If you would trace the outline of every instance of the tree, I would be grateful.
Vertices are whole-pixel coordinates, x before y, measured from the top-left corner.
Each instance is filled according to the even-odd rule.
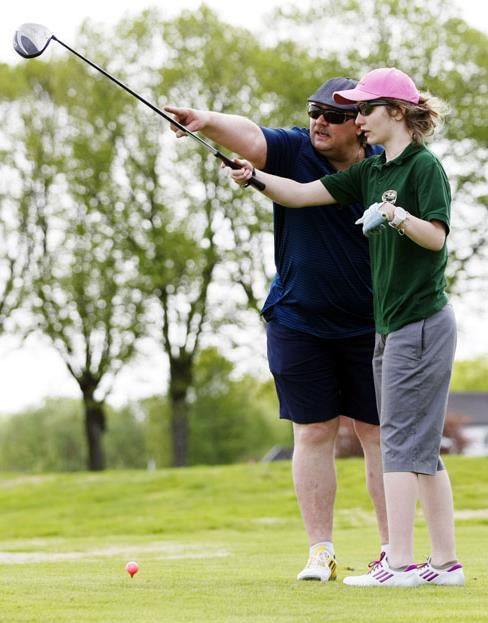
[[[27,171],[18,165],[23,156],[21,151],[15,149],[18,143],[18,107],[12,107],[9,100],[19,97],[26,85],[8,66],[0,65],[0,90],[2,97],[0,104],[3,119],[2,140],[3,147],[0,151],[0,321],[0,334],[4,333],[8,319],[12,320],[13,313],[22,307],[25,300],[32,274],[32,266],[38,261],[40,248],[36,245],[35,226],[35,212],[33,204],[29,199],[29,193],[23,194],[18,191],[19,185],[30,186],[30,179]],[[32,187],[29,192],[35,192]]]
[[[141,417],[137,417],[139,411],[131,405],[127,405],[119,409],[109,409],[109,417],[110,427],[108,428],[105,441],[107,461],[107,466],[111,469],[139,469],[148,467],[147,443],[148,437],[145,433],[146,424]]]
[[[101,439],[104,428],[104,403],[110,379],[134,351],[134,342],[143,330],[139,320],[144,296],[154,302],[148,317],[157,319],[158,333],[170,363],[169,392],[173,446],[173,465],[185,465],[187,458],[189,391],[193,383],[193,365],[204,331],[238,317],[237,311],[246,312],[248,297],[257,308],[255,281],[264,279],[252,260],[262,258],[264,220],[261,201],[248,201],[220,183],[214,158],[194,147],[181,150],[186,168],[165,153],[160,119],[151,113],[134,111],[134,101],[105,80],[91,74],[74,58],[49,64],[34,61],[24,66],[28,85],[36,100],[24,118],[24,162],[36,192],[23,195],[34,203],[43,254],[35,281],[32,307],[40,330],[48,335],[79,385],[84,399],[90,468],[102,469],[104,462]],[[238,32],[242,44],[230,55],[231,32],[204,6],[199,14],[186,14],[173,22],[159,23],[150,12],[119,25],[119,36],[112,39],[87,26],[81,33],[79,46],[97,50],[97,60],[138,88],[163,89],[167,97],[178,99],[182,90],[189,88],[195,99],[208,96],[208,107],[223,108],[222,84],[232,76],[233,62],[244,52],[249,55],[256,45],[249,33]],[[164,64],[141,73],[140,58],[129,45],[105,47],[102,42],[132,40],[140,50],[162,45],[155,35],[163,30]],[[192,64],[188,49],[196,43],[206,72],[179,75],[180,63]],[[210,292],[218,280],[233,292],[220,295],[221,306],[209,311]],[[236,99],[235,84],[228,83],[226,100]],[[239,99],[247,102],[249,93],[247,85],[242,85]],[[175,50],[184,58],[173,60]],[[240,286],[230,283],[231,275]],[[112,68],[109,59],[117,59]]]
[[[21,201],[33,207],[36,215],[36,238],[43,252],[32,274],[31,310],[34,316],[36,328],[48,336],[80,388],[83,398],[89,469],[100,471],[105,465],[102,437],[105,427],[105,401],[116,373],[135,351],[135,344],[143,329],[140,321],[144,302],[136,284],[136,266],[124,263],[116,234],[104,216],[104,208],[113,206],[120,200],[114,171],[117,141],[120,131],[118,99],[104,81],[95,79],[83,67],[70,60],[57,63],[51,62],[48,69],[44,63],[34,62],[21,67],[32,93],[14,104],[22,109],[21,152],[17,168],[23,181],[21,188]]]
[[[248,299],[257,307],[257,290],[249,275],[258,276],[264,293],[263,272],[255,267],[255,260],[261,268],[263,238],[270,225],[269,213],[264,217],[262,200],[255,195],[244,195],[227,184],[221,184],[215,158],[193,144],[175,146],[174,138],[166,132],[162,133],[160,119],[141,110],[122,137],[125,148],[123,162],[127,195],[116,216],[121,235],[127,242],[127,258],[136,257],[146,296],[152,297],[154,326],[169,361],[169,397],[173,466],[187,464],[191,389],[194,385],[194,365],[204,338],[214,329],[230,322],[237,323],[248,307]],[[163,59],[144,87],[157,103],[159,91],[164,93],[165,102],[187,102],[217,110],[225,110],[228,101],[237,108],[243,105],[249,107],[249,86],[256,81],[252,70],[256,44],[250,34],[219,22],[215,14],[203,5],[197,12],[185,12],[173,21],[161,22],[155,12],[143,13],[139,20],[120,23],[116,39],[127,41],[132,36],[139,49],[151,50],[155,44],[164,46],[158,53]],[[249,69],[245,83],[235,76],[235,62],[246,58]],[[127,75],[134,75],[135,69],[129,58],[124,70]],[[197,63],[198,71],[180,71]]]
[[[278,433],[272,423],[276,413],[276,401],[271,402],[261,399],[266,389],[255,377],[247,376],[237,379],[232,379],[233,365],[214,348],[201,350],[195,363],[193,392],[189,422],[189,464],[217,464],[259,459],[284,434]]]

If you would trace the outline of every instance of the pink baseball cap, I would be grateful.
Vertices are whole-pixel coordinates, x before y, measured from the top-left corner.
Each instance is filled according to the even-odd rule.
[[[420,98],[420,95],[413,81],[408,75],[396,68],[380,68],[367,73],[358,83],[356,87],[352,89],[334,92],[334,99],[337,103],[342,104],[372,100],[383,98],[391,98],[411,102],[417,104]]]

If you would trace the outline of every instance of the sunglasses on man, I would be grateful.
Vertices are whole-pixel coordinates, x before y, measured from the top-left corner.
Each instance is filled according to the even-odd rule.
[[[317,120],[320,116],[324,117],[325,121],[331,124],[342,124],[356,117],[356,113],[349,111],[342,111],[324,108],[312,102],[309,102],[308,107],[308,115],[313,119]]]

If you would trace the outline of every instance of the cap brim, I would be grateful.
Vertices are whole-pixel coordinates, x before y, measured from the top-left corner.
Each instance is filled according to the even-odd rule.
[[[357,112],[357,105],[348,101],[345,101],[344,104],[340,104],[332,99],[331,101],[322,101],[318,98],[311,97],[306,100],[310,103],[321,105],[325,105],[334,110],[348,112]]]
[[[334,92],[333,97],[334,97],[334,101],[340,104],[348,104],[365,101],[377,99],[381,96],[375,94],[361,90],[361,89],[356,88],[350,90],[338,91]]]

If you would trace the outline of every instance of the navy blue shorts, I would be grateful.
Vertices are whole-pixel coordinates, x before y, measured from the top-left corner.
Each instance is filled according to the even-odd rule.
[[[274,378],[280,405],[280,418],[291,420],[296,423],[305,424],[327,421],[342,415],[367,423],[378,425],[379,421],[375,396],[372,366],[375,337],[374,333],[354,337],[338,339],[326,339],[291,329],[272,320],[267,323],[267,349],[269,366]]]

